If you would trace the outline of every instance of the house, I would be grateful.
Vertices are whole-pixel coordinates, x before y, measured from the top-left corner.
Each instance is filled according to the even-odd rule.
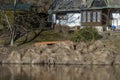
[[[119,0],[91,0],[90,4],[84,8],[82,10],[81,8],[82,16],[82,26],[86,26],[88,27],[90,26],[98,28],[98,30],[103,30],[107,28],[107,31],[109,27],[113,25],[116,26],[117,30],[119,28],[120,22],[120,4]]]
[[[73,26],[81,26],[81,3],[80,5],[81,1],[82,0],[53,0],[53,1],[48,12],[49,12],[49,21],[53,23],[64,25]]]
[[[120,1],[118,0],[53,0],[53,2],[49,10],[49,15],[50,13],[49,20],[50,21],[53,23],[64,25],[73,26],[90,27],[94,27],[98,29],[100,31],[102,31],[106,29],[109,30],[109,27],[114,25],[115,27],[116,25],[116,29],[120,29]]]

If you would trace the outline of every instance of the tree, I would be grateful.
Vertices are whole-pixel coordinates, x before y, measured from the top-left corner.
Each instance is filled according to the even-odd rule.
[[[16,28],[16,6],[17,0],[14,0],[14,21],[13,26],[11,30],[11,35],[10,46],[13,46],[14,44],[15,36],[16,36],[15,32]]]
[[[21,37],[24,36],[28,36],[29,31],[30,32],[34,32],[35,36],[38,35],[35,31],[35,29],[33,28],[35,28],[39,29],[39,33],[40,32],[42,28],[40,27],[44,27],[46,25],[47,15],[47,11],[49,7],[50,1],[51,0],[1,0],[0,1],[3,5],[4,4],[14,3],[14,11],[8,10],[9,11],[1,9],[0,16],[1,14],[0,19],[1,19],[0,23],[0,27],[1,26],[5,27],[3,28],[1,33],[2,33],[0,37],[3,37],[1,36],[5,34],[9,35],[9,39],[6,39],[9,41],[10,39],[10,45],[13,46],[16,40]],[[16,7],[15,9],[16,5],[16,1],[17,1],[17,3],[26,3],[24,4],[28,3],[33,5],[32,6],[29,10],[30,11],[16,11]]]

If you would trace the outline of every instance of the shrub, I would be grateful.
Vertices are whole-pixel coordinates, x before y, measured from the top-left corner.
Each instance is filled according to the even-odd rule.
[[[84,42],[89,41],[96,40],[102,38],[101,34],[100,36],[98,32],[95,28],[82,28],[84,29],[80,29],[74,32],[71,38],[71,40],[77,42],[82,41],[86,41]]]

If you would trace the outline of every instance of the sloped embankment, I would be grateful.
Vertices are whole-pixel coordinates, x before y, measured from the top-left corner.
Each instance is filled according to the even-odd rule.
[[[92,43],[88,43],[80,42],[76,44],[70,41],[69,44],[63,43],[65,42],[60,42],[56,44],[52,45],[41,45],[37,47],[33,46],[28,48],[25,48],[17,50],[10,50],[9,48],[5,48],[5,47],[0,48],[0,62],[3,63],[19,63],[17,64],[26,63],[38,63],[55,64],[120,64],[120,55],[117,51],[116,53],[116,48],[112,46],[108,46],[106,45],[101,41],[99,40]]]

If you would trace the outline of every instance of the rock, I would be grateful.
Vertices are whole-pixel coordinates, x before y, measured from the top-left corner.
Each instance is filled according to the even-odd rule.
[[[9,49],[6,47],[1,47],[0,50],[0,54],[8,54],[9,53]]]
[[[92,55],[91,54],[93,53],[88,53],[90,54],[82,54],[83,60],[82,64],[92,64]]]
[[[102,41],[98,40],[96,41],[94,42],[96,43],[94,43],[97,49],[98,48],[104,48],[105,46]]]
[[[49,55],[53,54],[53,50],[48,48],[44,51],[43,50],[43,54],[48,54]],[[56,51],[56,50],[55,49],[55,51]]]
[[[99,50],[95,52],[94,51],[93,59],[93,63],[91,64],[112,64],[113,60],[114,60],[114,56],[112,52],[108,49],[101,49],[103,50]]]
[[[76,50],[79,51],[84,50],[82,49],[87,48],[87,44],[83,42],[81,42],[76,45]]]
[[[48,54],[44,53],[41,55],[40,56],[40,63],[44,64],[48,64],[49,62],[50,56]]]
[[[54,58],[50,57],[50,59],[49,57],[47,63],[50,64],[55,64],[55,62]]]
[[[84,54],[88,54],[89,53],[87,48],[83,48],[85,49],[82,49],[81,53]]]
[[[75,51],[76,58],[77,58],[80,64],[83,63],[83,57],[79,51]]]
[[[50,55],[51,57],[55,60],[53,61],[57,64],[64,64],[71,63],[69,62],[73,59],[72,58],[74,52],[71,48],[70,50],[70,47],[66,47],[66,45],[64,46],[61,45],[62,47],[57,48],[55,52]],[[51,55],[52,55],[53,56],[51,56]]]
[[[32,64],[37,63],[54,64],[120,64],[120,55],[115,53],[118,53],[116,52],[115,51],[115,47],[105,47],[103,42],[99,40],[95,42],[87,44],[88,43],[81,42],[77,44],[74,43],[70,41],[66,42],[59,42],[56,44],[50,46],[46,45],[41,45],[37,47],[31,46],[33,47],[29,47],[22,49],[21,49],[17,51],[11,50],[7,48],[0,48],[1,52],[5,52],[5,54],[0,53],[0,62],[5,63],[28,63]],[[76,48],[75,50],[74,48],[74,44]],[[9,52],[11,53],[8,53]]]
[[[67,42],[59,42],[56,44],[55,45],[56,47],[61,48],[61,47],[64,48],[69,49],[73,49],[73,42],[69,41]]]
[[[24,56],[22,58],[22,63],[39,63],[40,59],[40,58],[39,54],[35,53],[35,50],[33,49],[28,49]]]
[[[115,59],[114,64],[120,64],[120,54],[118,52],[115,56]]]
[[[4,59],[2,63],[15,63],[20,64],[21,63],[21,59],[20,55],[21,57],[20,53],[19,53],[16,51],[12,51],[8,56],[8,57],[5,61]]]
[[[90,45],[88,48],[88,52],[92,52],[95,51],[96,47],[94,44]]]
[[[42,52],[44,51],[49,48],[48,47],[48,46],[44,44],[42,45],[41,45],[37,47],[34,48],[35,52],[35,53],[40,54],[44,53]]]

